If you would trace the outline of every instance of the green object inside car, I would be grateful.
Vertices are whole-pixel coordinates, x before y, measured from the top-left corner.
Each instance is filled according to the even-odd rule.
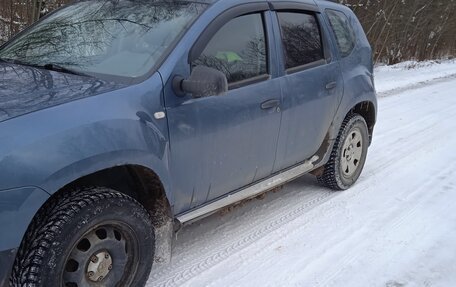
[[[217,59],[227,61],[228,63],[232,63],[237,61],[241,61],[243,60],[237,53],[230,51],[219,51],[221,52],[217,52],[216,57]]]

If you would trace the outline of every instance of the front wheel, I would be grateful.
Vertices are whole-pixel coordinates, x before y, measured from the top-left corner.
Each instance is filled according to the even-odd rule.
[[[345,190],[352,186],[358,179],[363,169],[366,159],[369,143],[369,137],[367,125],[363,117],[357,114],[352,114],[345,119],[335,143],[328,163],[324,167],[323,175],[317,177],[318,181],[322,184],[334,190]]]
[[[58,287],[133,286],[144,286],[152,266],[154,251],[154,232],[149,214],[141,205],[132,198],[119,192],[105,188],[92,188],[86,190],[63,193],[50,201],[38,214],[30,226],[18,252],[11,279],[11,286],[54,286]]]

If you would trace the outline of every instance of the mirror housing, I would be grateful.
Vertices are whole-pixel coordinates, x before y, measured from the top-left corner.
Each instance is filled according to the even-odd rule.
[[[215,69],[204,66],[198,66],[194,67],[190,76],[187,80],[180,76],[175,76],[173,80],[173,87],[174,91],[178,96],[182,97],[187,94],[191,94],[195,98],[224,95],[228,90],[228,82],[226,76],[221,72]]]

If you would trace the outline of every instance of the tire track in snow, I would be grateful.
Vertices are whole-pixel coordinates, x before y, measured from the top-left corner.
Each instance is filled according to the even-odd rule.
[[[313,199],[303,203],[297,208],[283,214],[272,221],[258,228],[246,235],[239,238],[235,241],[224,246],[211,255],[200,259],[196,262],[194,262],[179,267],[176,271],[174,264],[162,270],[156,274],[153,274],[149,283],[155,286],[177,286],[189,280],[208,268],[220,263],[237,251],[241,250],[256,242],[261,238],[284,225],[306,213],[311,209],[321,204],[337,194],[329,191],[328,192],[324,192]],[[173,275],[163,278],[159,278],[164,274],[168,273]]]
[[[381,98],[392,96],[408,91],[412,90],[416,90],[433,85],[434,85],[445,82],[449,80],[456,79],[456,74],[451,74],[446,76],[437,78],[408,85],[404,87],[396,88],[378,93],[378,97]]]
[[[424,146],[429,143],[429,139],[437,139],[442,135],[435,133],[435,129],[444,125],[448,128],[442,130],[451,130],[453,121],[456,121],[456,98],[451,104],[437,107],[433,107],[430,111],[424,110],[421,114],[417,114],[414,121],[410,121],[387,130],[380,130],[380,133],[376,134],[373,145],[375,149],[379,145],[386,146],[389,148],[383,149],[381,153],[370,153],[374,158],[368,156],[368,160],[375,160],[376,164],[374,169],[367,172],[366,175],[372,175],[390,166],[399,160],[397,156],[399,153],[401,158],[412,156]],[[415,113],[416,110],[420,110],[426,103],[410,95],[406,95],[413,104],[408,105],[401,110],[402,113]],[[438,101],[438,96],[432,96],[425,100]],[[445,115],[446,122],[441,122],[442,115]],[[407,148],[402,147],[406,140]],[[390,136],[395,134],[400,135],[400,137]],[[388,109],[393,109],[394,105],[388,107]],[[403,114],[400,117],[408,116]],[[393,121],[396,119],[387,119]],[[395,172],[393,169],[391,173]],[[416,128],[418,125],[420,128]],[[437,114],[440,116],[435,116]]]
[[[238,225],[236,229],[236,233],[234,235],[238,235],[247,234],[258,226],[254,221],[248,220],[246,224]],[[234,213],[230,213],[225,216],[221,216],[217,220],[220,224],[213,230],[213,233],[217,233],[220,230],[226,229],[226,225],[230,223],[234,219],[228,219],[229,215]],[[316,201],[320,201],[326,199],[326,195],[321,195],[323,194],[317,191],[312,193],[305,196],[305,202],[311,203]],[[169,274],[168,269],[177,270],[175,268],[168,266],[168,268],[160,269],[155,272],[154,278],[161,277],[162,274]],[[255,209],[259,206],[253,206],[252,208],[247,210],[242,214],[236,216],[238,217],[255,216]],[[284,213],[281,209],[277,209],[273,206],[269,215],[275,217],[281,217]],[[192,265],[189,263],[187,264],[188,260],[184,257],[179,257],[177,261],[173,261],[173,265],[177,265],[181,266],[186,264],[188,265]],[[199,242],[192,242],[189,240],[184,243],[190,246],[199,244]],[[282,199],[280,197],[272,204],[280,206]],[[215,214],[201,221],[205,222],[204,221],[213,219],[215,216],[219,216],[219,214]],[[230,242],[226,242],[217,246],[221,247],[228,247],[230,244]],[[198,222],[184,227],[184,229],[191,228],[200,223]],[[300,206],[302,205],[299,202],[291,206],[293,207]],[[187,250],[186,249],[182,250],[174,250],[178,252]],[[228,220],[228,222],[223,223],[223,220]],[[230,232],[230,236],[233,236],[233,232]],[[215,248],[218,250],[222,248]],[[215,250],[208,250],[213,252]],[[190,234],[191,237],[194,234]],[[254,213],[250,215],[249,213]],[[196,234],[197,236],[201,234]]]
[[[328,238],[321,249],[325,250],[325,256],[329,256],[334,252],[341,250],[360,250],[368,244],[358,240],[356,241],[362,244],[355,246],[350,246],[353,239],[381,234],[387,230],[390,232],[397,230],[405,223],[407,218],[413,216],[420,204],[431,197],[432,194],[421,192],[427,189],[434,183],[430,182],[423,186],[421,182],[417,182],[413,185],[417,187],[413,193],[406,193],[410,198],[414,196],[422,198],[420,199],[415,199],[414,204],[408,209],[393,209],[383,215],[383,217],[388,217],[390,220],[381,220],[381,222],[392,222],[391,226],[377,226],[375,234],[369,232],[370,228],[363,228],[347,232],[347,236],[341,241],[337,238]],[[273,234],[269,233],[268,238],[265,242],[256,242],[254,250],[249,250],[249,253],[254,253],[256,257],[261,257],[263,253],[270,252],[269,246],[271,241],[280,240],[284,240],[298,233],[302,233],[303,229],[307,228],[308,222],[315,222],[321,214],[327,214],[333,209],[338,207],[344,203],[328,201],[323,208],[320,205],[318,211],[311,215],[313,209],[306,213],[305,221],[294,222],[290,221],[276,229]],[[345,266],[357,260],[362,254],[358,252],[354,256],[352,251],[341,257],[338,261],[333,263],[331,268],[336,270],[329,273],[318,286],[327,286],[332,279],[342,272]],[[344,193],[344,202],[350,202],[350,200],[360,195],[360,193],[368,190],[370,184],[365,181],[362,185],[357,185],[357,191],[348,194],[348,192]],[[215,280],[208,286],[236,286],[235,282],[230,282],[230,285],[226,285],[226,282],[221,279],[221,282]],[[439,171],[436,175],[445,174],[454,169],[453,165]],[[256,259],[247,257],[243,263],[249,266]],[[235,252],[229,256],[235,257]],[[304,272],[305,268],[299,271]],[[321,260],[317,258],[315,261]]]
[[[379,222],[375,228],[364,228],[376,231],[368,234],[361,232],[361,234],[375,238],[387,237],[392,234],[399,232],[405,228],[408,228],[406,224],[412,221],[411,219],[418,215],[425,203],[432,199],[435,195],[427,191],[439,185],[445,185],[437,180],[426,181],[428,180],[421,180],[413,183],[413,193],[406,192],[407,198],[404,202],[405,204],[400,205],[385,211],[387,212],[377,219]],[[335,271],[328,272],[328,276],[322,280],[321,286],[334,286],[331,282],[344,272],[344,267],[355,262],[363,255],[362,251],[367,249],[371,242],[360,240],[355,240],[358,244],[351,246],[350,238],[344,238],[344,241],[340,243],[339,249],[350,250],[349,252],[331,266]],[[439,171],[434,175],[437,177],[441,175],[453,175],[456,167],[456,163],[454,163]],[[388,221],[388,225],[381,224]],[[376,244],[381,244],[379,239]]]

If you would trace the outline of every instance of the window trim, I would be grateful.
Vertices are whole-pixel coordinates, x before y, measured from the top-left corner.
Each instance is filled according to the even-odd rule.
[[[190,64],[198,58],[204,50],[208,43],[219,30],[226,24],[233,19],[244,15],[256,13],[264,14],[264,12],[269,10],[269,5],[265,2],[259,2],[257,3],[241,4],[231,8],[223,12],[214,19],[212,21],[204,30],[199,36],[190,49],[188,56],[188,64]],[[264,21],[264,15],[263,17],[263,23]]]
[[[350,21],[350,17],[346,15],[343,11],[338,10],[329,8],[326,8],[324,12],[325,16],[327,19],[329,26],[330,30],[334,37],[336,46],[340,59],[344,59],[351,56],[354,52],[357,46],[358,39],[357,34],[355,30]],[[348,21],[349,27],[354,37],[354,43],[353,47],[350,52],[346,55],[344,57],[339,46],[338,40],[329,16],[327,11],[332,12],[340,13],[345,16]]]
[[[322,66],[327,64],[327,61],[325,59],[321,59],[310,63],[298,66],[291,68],[286,69],[285,71],[287,75],[289,75],[307,70],[312,69],[317,67]]]
[[[192,71],[192,64],[201,54],[218,31],[231,21],[239,17],[255,14],[259,14],[262,22],[263,32],[265,38],[266,60],[266,73],[262,74],[246,79],[235,82],[229,83],[228,87],[229,91],[266,81],[271,79],[270,46],[269,44],[270,36],[268,32],[265,16],[265,12],[269,11],[269,5],[266,3],[258,3],[242,4],[228,10],[218,16],[206,28],[200,35],[197,40],[193,45],[189,53],[188,61],[190,66],[190,71]]]
[[[283,56],[283,64],[282,68],[284,69],[286,75],[288,75],[314,68],[328,64],[332,62],[331,53],[329,49],[327,38],[321,22],[318,16],[320,12],[298,9],[291,9],[289,8],[287,9],[276,10],[275,12],[280,32],[280,36],[281,48]],[[286,68],[286,57],[287,57],[285,48],[283,44],[283,33],[281,23],[279,17],[279,13],[290,13],[311,15],[315,17],[318,27],[320,34],[320,39],[322,47],[323,58],[313,62],[305,64],[290,68]]]
[[[307,3],[291,1],[282,1],[278,2],[276,1],[274,2],[270,2],[271,6],[271,10],[277,12],[285,10],[296,11],[297,11],[321,12],[320,11],[318,7],[315,3]]]
[[[239,81],[235,82],[229,84],[228,87],[229,90],[233,90],[247,86],[263,82],[271,79],[271,78],[270,74],[263,74],[254,77]]]

